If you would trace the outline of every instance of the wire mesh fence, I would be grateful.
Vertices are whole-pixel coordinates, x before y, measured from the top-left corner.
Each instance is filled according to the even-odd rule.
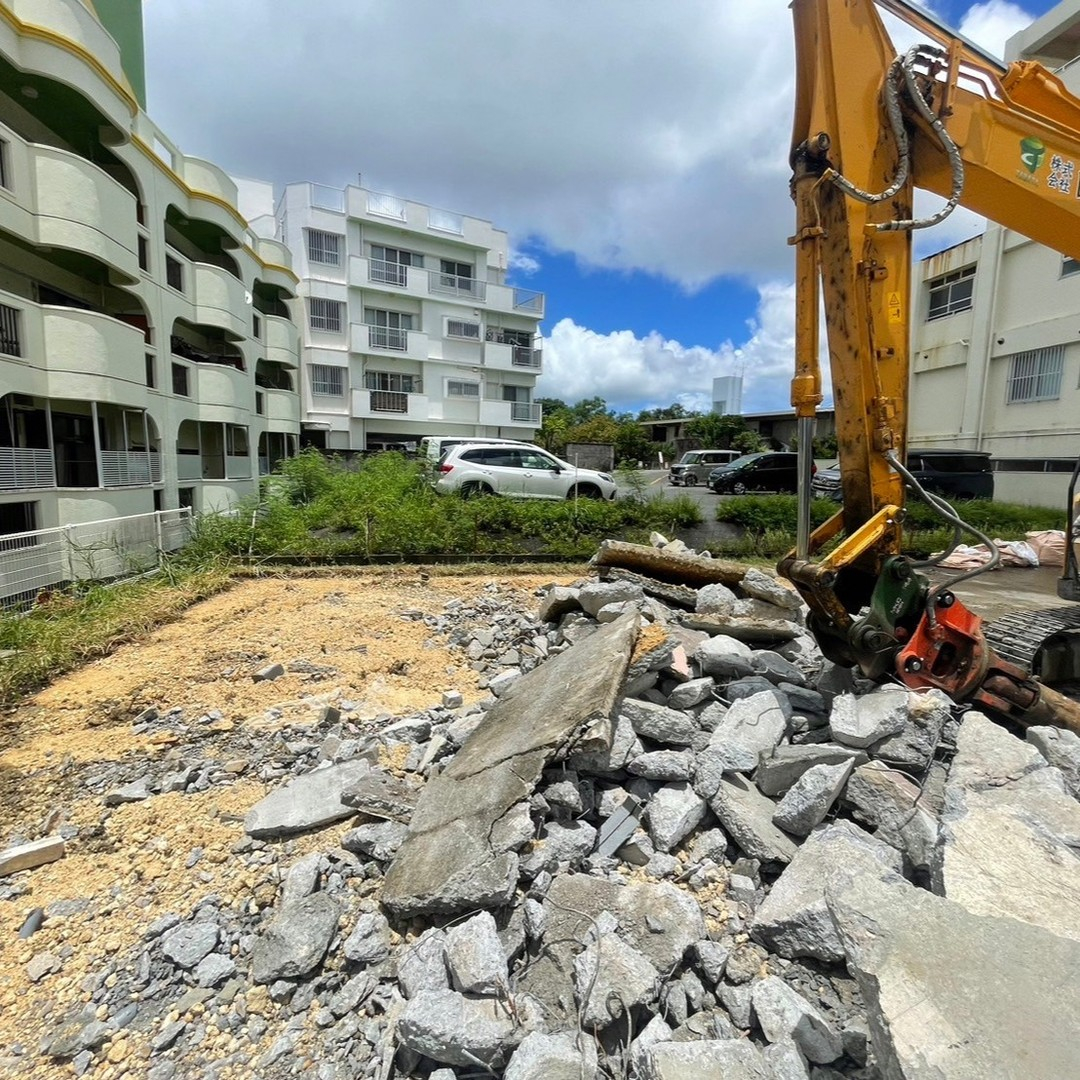
[[[139,575],[157,569],[161,564],[162,554],[179,550],[191,536],[192,514],[190,509],[182,508],[0,536],[0,606],[8,608],[31,602],[43,591],[81,581],[110,581]]]

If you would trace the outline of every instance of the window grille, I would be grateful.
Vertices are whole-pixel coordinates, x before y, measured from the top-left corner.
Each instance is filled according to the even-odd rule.
[[[310,369],[311,391],[314,396],[342,397],[344,393],[344,369],[327,365],[311,364]]]
[[[325,298],[309,297],[309,325],[311,330],[333,333],[340,333],[342,329],[342,302]]]
[[[480,340],[480,327],[479,323],[467,321],[449,319],[447,322],[447,336],[476,340]]]
[[[1057,345],[1030,350],[1012,356],[1007,389],[1007,404],[1059,399],[1064,363],[1064,345]]]
[[[20,310],[0,303],[0,353],[15,356],[22,356],[20,332]]]
[[[421,382],[419,377],[408,374],[392,372],[369,371],[365,373],[364,380],[365,388],[371,390],[407,393],[421,393]]]
[[[447,397],[461,397],[480,398],[480,388],[478,383],[458,380],[447,380]]]
[[[309,262],[333,266],[341,266],[341,243],[343,239],[342,235],[309,228],[306,232],[308,258]]]

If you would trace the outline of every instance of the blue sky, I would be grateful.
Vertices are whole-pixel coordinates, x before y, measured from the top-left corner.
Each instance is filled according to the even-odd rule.
[[[599,395],[620,412],[671,403],[708,409],[712,377],[743,372],[745,412],[787,408],[793,333],[792,254],[785,241],[793,226],[787,183],[794,68],[787,0],[678,0],[674,7],[649,0],[549,0],[533,5],[437,0],[316,0],[153,0],[144,5],[150,115],[185,152],[206,157],[237,175],[284,182],[355,183],[360,172],[365,186],[490,220],[511,234],[516,283],[546,293],[544,373],[536,392],[570,401]],[[1048,0],[930,0],[936,14],[997,56],[1010,35],[1052,7]],[[932,236],[919,238],[920,255],[980,232],[981,221],[960,211]]]

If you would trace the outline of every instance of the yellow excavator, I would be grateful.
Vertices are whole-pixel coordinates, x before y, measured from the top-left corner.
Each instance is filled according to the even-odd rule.
[[[792,386],[800,452],[799,519],[796,547],[778,566],[810,605],[810,626],[826,656],[876,679],[895,677],[912,688],[935,687],[1024,726],[1050,723],[1080,732],[1080,705],[1037,679],[1040,658],[1055,646],[1080,653],[1080,604],[1034,615],[1018,613],[994,636],[951,590],[959,579],[935,583],[917,562],[900,555],[905,488],[925,500],[953,527],[957,542],[966,531],[993,546],[940,497],[925,492],[904,466],[909,394],[912,234],[962,206],[1080,260],[1080,103],[1057,77],[1033,61],[1002,65],[922,11],[898,0],[793,0],[797,69],[791,188],[796,208],[796,368]],[[819,312],[824,306],[842,479],[843,509],[814,532],[810,525],[811,448],[815,410],[823,399],[819,353]],[[1078,464],[1069,489],[1066,568],[1058,587],[1060,598],[1080,602],[1076,536]],[[924,42],[897,55],[878,8],[907,23]],[[942,208],[918,220],[912,206],[916,186],[943,197]]]

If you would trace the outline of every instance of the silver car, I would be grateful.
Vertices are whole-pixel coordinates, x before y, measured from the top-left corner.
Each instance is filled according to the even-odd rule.
[[[525,498],[560,500],[570,498],[615,499],[617,485],[609,474],[576,467],[537,447],[525,445],[494,445],[460,444],[448,448],[440,460],[434,482],[435,489],[443,493],[457,492],[464,496],[494,494]]]

